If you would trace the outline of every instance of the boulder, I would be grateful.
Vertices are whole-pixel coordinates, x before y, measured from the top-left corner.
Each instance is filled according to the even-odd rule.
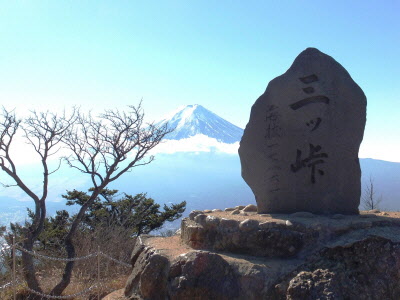
[[[358,157],[359,146],[362,141],[366,119],[366,97],[361,89],[342,66],[331,57],[314,48],[308,48],[297,57],[287,72],[271,81],[264,94],[259,97],[252,107],[249,120],[240,143],[239,153],[242,167],[242,176],[254,193],[258,208],[258,213],[291,213],[303,211],[319,214],[358,214],[361,190],[361,174]]]
[[[277,223],[271,226],[261,226],[257,220],[247,219],[240,222],[236,220],[223,218],[219,219],[214,217],[211,222],[215,225],[208,225],[207,221],[199,218],[201,215],[197,215],[198,222],[185,218],[182,220],[181,231],[181,236],[182,242],[194,249],[210,250],[215,251],[228,251],[232,253],[245,254],[267,257],[289,257],[293,256],[303,248],[304,242],[303,232],[304,228],[300,226],[295,229],[288,228],[286,223]]]
[[[243,209],[244,212],[257,212],[257,206],[252,204],[250,204],[245,207]]]
[[[299,300],[308,299],[312,300],[323,299],[400,299],[400,228],[398,223],[391,222],[388,226],[376,223],[377,227],[366,229],[353,229],[345,233],[324,235],[322,225],[319,240],[305,248],[294,257],[282,259],[278,258],[263,258],[243,255],[232,255],[228,252],[221,253],[183,248],[177,236],[169,237],[150,237],[138,238],[132,256],[132,271],[125,288],[126,299],[166,299],[177,300],[196,299],[201,300],[216,299],[249,300],[264,299],[279,300],[284,299]],[[252,222],[248,221],[238,224],[244,224]],[[255,228],[255,223],[249,226]]]
[[[169,261],[166,257],[156,253],[154,249],[150,247],[146,247],[142,242],[142,239],[137,239],[137,242],[132,254],[132,261],[133,269],[128,279],[125,289],[125,296],[129,296],[133,294],[140,294],[145,299],[165,299],[166,292],[166,287],[164,283],[167,278],[169,267]]]
[[[168,284],[169,298],[174,299],[232,299],[236,297],[239,290],[239,286],[233,269],[220,255],[213,253],[201,251],[193,251],[183,255],[179,256],[171,265],[169,272]]]
[[[378,236],[370,236],[358,241],[334,247],[323,249],[317,259],[302,268],[310,270],[300,272],[290,280],[286,294],[286,299],[296,300],[309,299],[355,299],[359,300],[376,299],[399,299],[400,295],[400,246],[398,242],[394,244],[391,240]]]
[[[315,217],[315,215],[309,212],[295,212],[297,213],[293,213],[292,212],[291,217],[306,218],[311,218]]]

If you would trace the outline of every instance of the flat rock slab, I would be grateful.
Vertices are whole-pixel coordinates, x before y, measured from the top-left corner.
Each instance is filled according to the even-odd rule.
[[[365,232],[358,230],[365,229],[370,233],[386,237],[396,241],[400,236],[391,236],[392,230],[387,228],[400,227],[400,219],[397,218],[399,213],[391,213],[390,217],[380,213],[363,212],[359,215],[342,215],[339,219],[337,215],[329,216],[317,215],[307,212],[288,214],[258,214],[249,212],[245,215],[239,214],[233,214],[229,211],[207,213],[203,211],[193,211],[188,218],[182,219],[181,232],[181,241],[192,249],[225,252],[265,257],[285,258],[306,256],[315,249],[316,245],[325,245],[330,241],[337,241],[349,235],[354,239],[358,233],[362,236]]]
[[[400,228],[397,214],[390,214],[390,217],[373,217],[368,220],[371,226],[346,228],[348,224],[361,224],[352,217],[344,217],[343,234],[321,235],[321,239],[309,247],[305,247],[295,255],[287,258],[273,257],[260,257],[235,253],[213,251],[193,250],[177,236],[167,238],[146,236],[138,238],[132,254],[132,273],[128,280],[125,290],[125,296],[129,299],[251,299],[290,299],[294,300],[313,299],[400,299]],[[294,217],[287,221],[294,232],[296,226],[305,226],[307,231],[314,227],[309,218],[302,218],[303,222],[297,223],[300,218]],[[323,232],[338,220],[326,218],[327,224],[323,224],[313,233]],[[284,220],[271,217],[263,217],[269,220]],[[324,221],[320,216],[311,219],[317,219]],[[381,218],[382,223],[373,223]],[[254,222],[261,216],[255,215]],[[242,216],[233,216],[240,219]]]
[[[366,97],[361,89],[342,66],[331,57],[314,48],[308,48],[297,57],[290,68],[284,74],[270,81],[264,94],[259,97],[252,107],[249,120],[240,143],[239,153],[242,167],[242,176],[254,193],[259,213],[289,213],[301,211],[308,211],[314,213],[328,213],[357,214],[361,190],[361,174],[358,157],[359,147],[363,137],[366,120]]]

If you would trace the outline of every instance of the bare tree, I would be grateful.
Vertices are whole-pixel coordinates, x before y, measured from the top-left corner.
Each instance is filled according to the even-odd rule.
[[[370,176],[369,180],[369,183],[364,190],[364,195],[363,193],[362,200],[363,206],[365,210],[370,210],[379,209],[380,204],[382,201],[382,196],[376,197],[376,192],[374,186],[374,182],[372,178]]]
[[[130,106],[130,112],[121,112],[117,110],[108,110],[98,118],[94,118],[90,115],[79,114],[75,126],[69,130],[65,142],[72,151],[72,155],[65,158],[70,167],[75,168],[90,177],[93,187],[89,198],[86,203],[82,205],[65,239],[65,247],[69,258],[75,258],[75,248],[73,242],[74,235],[86,211],[108,184],[116,180],[122,175],[135,167],[148,164],[154,160],[153,156],[146,157],[149,151],[159,144],[165,135],[171,131],[166,124],[158,127],[153,124],[144,124],[144,113],[140,104],[136,107]],[[52,291],[51,295],[60,295],[70,282],[74,261],[68,261],[65,267],[62,279]]]
[[[129,112],[121,112],[117,110],[109,110],[94,119],[91,114],[85,115],[75,109],[68,117],[65,113],[61,115],[50,113],[37,113],[33,111],[29,117],[22,120],[16,118],[15,114],[3,108],[0,118],[0,167],[8,176],[14,180],[13,184],[2,183],[5,187],[18,186],[36,203],[32,222],[24,230],[23,248],[31,251],[36,240],[43,230],[46,213],[46,201],[48,193],[49,176],[59,169],[60,165],[54,170],[49,170],[48,161],[49,157],[57,153],[63,144],[72,154],[64,158],[69,166],[78,170],[90,177],[93,187],[86,203],[82,205],[65,238],[65,247],[69,258],[75,258],[75,248],[73,242],[73,238],[86,211],[101,192],[109,184],[134,167],[148,164],[154,160],[153,156],[147,156],[148,152],[161,142],[164,136],[172,131],[166,125],[144,124],[144,113],[140,103],[137,107],[131,106]],[[39,156],[43,170],[43,183],[41,193],[35,193],[20,177],[10,151],[18,132],[22,133],[27,142]],[[25,278],[30,289],[42,292],[35,274],[35,266],[33,262],[33,257],[23,252],[22,257]],[[62,278],[50,293],[58,297],[70,283],[74,262],[70,261],[66,263]]]
[[[24,229],[24,237],[23,244],[24,248],[31,251],[34,243],[38,236],[42,232],[46,213],[46,201],[48,193],[48,188],[49,176],[60,168],[50,171],[48,165],[49,157],[55,154],[59,151],[61,145],[61,141],[66,137],[67,131],[75,121],[75,108],[69,117],[64,113],[60,115],[47,112],[41,113],[31,112],[31,115],[23,120],[17,119],[13,111],[7,111],[4,107],[0,116],[0,168],[15,182],[12,184],[1,183],[4,187],[17,186],[21,189],[33,200],[35,205],[33,222],[28,227]],[[11,147],[20,130],[27,143],[31,145],[41,161],[43,181],[41,193],[35,193],[20,177],[11,154]],[[35,274],[35,267],[33,261],[33,257],[23,252],[22,257],[25,278],[29,287],[40,292],[41,290]]]

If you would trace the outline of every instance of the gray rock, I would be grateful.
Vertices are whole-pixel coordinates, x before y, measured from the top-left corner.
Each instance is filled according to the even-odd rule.
[[[400,266],[400,243],[388,238],[367,234],[358,236],[336,239],[335,243],[321,244],[313,243],[314,254],[290,259],[270,260],[266,263],[252,258],[240,259],[233,259],[229,256],[206,251],[190,251],[176,257],[163,254],[163,249],[152,248],[150,243],[144,239],[137,239],[132,255],[132,270],[125,287],[125,296],[129,299],[173,299],[177,300],[196,299],[234,300],[283,299],[299,300],[308,299],[312,300],[323,299],[341,300],[346,299],[368,300],[373,299],[400,299],[400,274],[398,266]],[[278,231],[272,231],[265,236],[267,242],[274,247],[287,247],[289,252],[296,247],[288,240],[282,244],[278,236],[285,233]],[[393,227],[395,236],[399,231],[398,227]]]
[[[291,221],[287,220],[285,222],[286,226],[291,227],[289,226],[293,226],[293,223]]]
[[[202,212],[206,213],[211,213],[213,211],[211,210],[207,209]]]
[[[252,204],[250,204],[245,207],[243,209],[244,212],[257,212],[257,206]]]
[[[358,157],[358,152],[363,136],[366,119],[366,98],[362,90],[352,79],[347,71],[331,57],[313,48],[308,48],[297,57],[288,71],[270,82],[264,94],[254,103],[249,120],[240,143],[239,153],[242,167],[242,176],[255,194],[259,213],[291,213],[301,211],[307,211],[318,214],[325,213],[358,214],[361,190],[361,174]]]
[[[203,248],[206,243],[206,232],[203,226],[187,218],[183,218],[181,224],[181,239],[186,242],[189,246],[195,249],[199,249]]]
[[[235,299],[239,291],[238,279],[233,269],[220,255],[204,251],[188,252],[187,255],[181,256],[175,261],[171,267],[169,275],[169,282],[171,282],[169,289],[169,299]]]
[[[335,219],[343,219],[345,216],[342,214],[335,214],[330,218]]]
[[[286,225],[286,221],[284,220],[281,220],[277,221],[272,221],[264,222],[259,224],[259,227],[263,229],[268,229],[278,227],[285,227]]]
[[[359,217],[362,218],[375,218],[378,217],[374,214],[360,214]]]
[[[227,219],[224,218],[220,219],[220,228],[224,230],[232,231],[236,231],[237,230],[239,226],[239,222],[235,220],[231,219]]]
[[[232,215],[240,214],[241,211],[238,209],[236,209],[232,211],[231,214]]]
[[[241,205],[237,206],[236,205],[235,209],[241,210],[245,208],[245,206]]]
[[[360,229],[371,228],[373,224],[371,223],[373,222],[367,221],[360,221],[356,222],[352,222],[350,226],[353,229]]]
[[[206,224],[205,224],[207,228],[215,228],[219,225],[220,219],[218,217],[212,216],[207,216],[207,217],[205,221]]]
[[[197,210],[193,210],[195,211],[191,211],[189,215],[190,220],[194,220],[194,217],[198,215],[199,214],[203,214],[203,211]]]
[[[144,299],[153,299],[158,300],[165,299],[166,293],[166,283],[168,275],[169,265],[170,267],[169,260],[165,257],[155,252],[153,248],[147,247],[138,239],[131,257],[133,257],[132,263],[133,267],[132,272],[127,281],[125,289],[125,296],[129,297],[138,294],[142,295]]]
[[[334,273],[326,270],[317,269],[313,272],[301,272],[295,277],[290,281],[287,291],[286,299],[289,300],[314,299],[330,299],[334,300],[343,298],[338,281],[336,278]]]
[[[236,209],[234,208],[225,208],[224,212],[225,211],[233,211]]]
[[[205,225],[206,221],[207,215],[203,214],[199,214],[195,216],[194,219],[195,222],[203,226]]]
[[[248,231],[252,231],[258,228],[259,222],[257,220],[247,219],[243,221],[239,224],[239,229],[242,231],[246,232]]]
[[[222,212],[222,210],[220,209],[213,209],[212,212]]]
[[[316,216],[312,213],[308,212],[295,212],[297,213],[293,213],[289,216],[293,217],[306,218],[313,218]]]

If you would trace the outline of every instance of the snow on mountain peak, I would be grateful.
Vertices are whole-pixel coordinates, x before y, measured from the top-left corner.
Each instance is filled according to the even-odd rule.
[[[216,139],[219,142],[231,144],[239,142],[243,134],[243,129],[239,128],[198,104],[189,105],[174,112],[172,116],[171,115],[158,123],[160,124],[168,122],[169,127],[176,129],[165,137],[166,139],[175,140],[187,139],[188,138],[200,134]]]

